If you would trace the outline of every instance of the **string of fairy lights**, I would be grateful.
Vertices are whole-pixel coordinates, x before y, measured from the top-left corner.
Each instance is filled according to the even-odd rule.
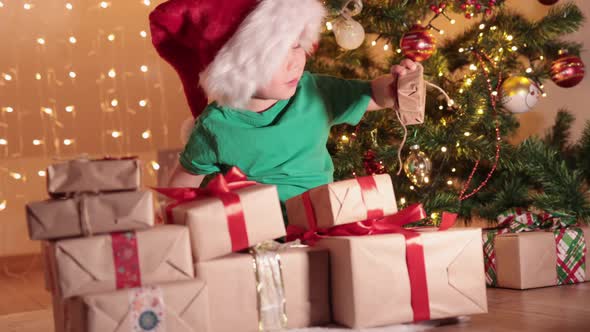
[[[87,95],[95,93],[98,104],[95,109],[99,111],[92,125],[103,133],[95,139],[103,155],[127,155],[132,152],[132,143],[137,140],[145,142],[151,151],[168,144],[168,117],[161,65],[149,39],[147,16],[147,11],[136,11],[145,17],[145,27],[136,31],[124,27],[125,23],[110,29],[99,29],[95,37],[85,41],[81,34],[76,34],[76,25],[66,24],[65,29],[56,39],[44,34],[42,26],[35,37],[15,41],[8,67],[3,68],[6,63],[0,62],[0,158],[22,158],[25,148],[35,147],[41,157],[59,159],[63,156],[76,156],[83,152],[73,129],[78,124],[82,110],[80,105],[73,101],[82,94]],[[77,11],[81,13],[91,12],[105,15],[119,5],[113,1],[55,1],[50,4],[45,1],[12,1],[0,0],[0,21],[11,22],[25,14],[28,19],[38,10],[40,14],[48,6],[62,6],[64,21]],[[9,203],[3,188],[15,182],[26,182],[31,176],[46,177],[45,169],[40,169],[34,174],[26,174],[19,170],[0,166],[0,211],[5,210]],[[34,49],[34,78],[22,77],[31,68],[22,68],[19,43],[25,43],[24,47]],[[34,112],[39,112],[40,128],[30,142],[26,141],[22,133],[24,121],[29,121]],[[131,65],[125,60],[131,47],[136,47],[137,42],[143,46],[134,53],[142,52],[134,60],[136,64]],[[152,160],[145,163],[147,172],[153,175],[160,169],[159,162]],[[135,0],[138,6],[143,6],[149,10],[155,4],[149,0]],[[141,133],[134,133],[130,127],[137,128],[138,114],[143,114]],[[96,92],[81,91],[87,81],[96,85]],[[88,58],[80,57],[81,44],[89,45]],[[23,99],[34,99],[38,109],[24,105]],[[51,62],[50,55],[57,50],[60,54],[59,63]],[[161,133],[158,142],[154,141],[154,124]],[[98,72],[87,71],[88,64],[98,68]],[[9,127],[13,135],[9,137]],[[125,6],[133,5],[126,1]],[[34,84],[24,83],[32,80]],[[155,106],[154,101],[160,100]],[[18,136],[14,135],[16,129]]]

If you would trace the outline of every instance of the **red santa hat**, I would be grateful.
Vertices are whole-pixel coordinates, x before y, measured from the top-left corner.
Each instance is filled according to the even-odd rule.
[[[306,51],[311,52],[318,41],[325,10],[322,4],[317,0],[169,0],[156,8],[150,15],[150,23],[153,43],[160,56],[172,65],[180,76],[193,116],[197,117],[207,105],[208,96],[222,105],[238,108],[244,108],[257,89],[269,83],[273,75],[284,61],[293,43],[298,41]]]

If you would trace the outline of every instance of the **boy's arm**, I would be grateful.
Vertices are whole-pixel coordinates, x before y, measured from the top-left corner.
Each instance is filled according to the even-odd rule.
[[[406,74],[408,70],[412,70],[416,69],[416,63],[409,59],[403,59],[399,65],[394,65],[391,69],[391,74],[381,76],[371,81],[372,97],[367,108],[367,111],[372,111],[394,107],[397,91],[396,92],[397,84],[397,78]]]
[[[190,173],[186,170],[185,171],[184,167],[178,162],[168,181],[168,187],[189,187],[194,188],[200,186],[205,176],[206,175],[197,175]]]

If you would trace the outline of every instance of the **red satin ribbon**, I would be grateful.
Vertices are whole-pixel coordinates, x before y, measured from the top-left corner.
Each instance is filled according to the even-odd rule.
[[[243,188],[249,187],[258,184],[253,181],[248,181],[246,176],[238,167],[232,167],[229,172],[224,175],[218,174],[209,183],[206,188],[152,188],[156,191],[174,200],[174,201],[166,206],[166,212],[168,223],[171,223],[173,219],[173,209],[182,204],[193,201],[214,197],[220,199],[223,204],[226,213],[227,221],[232,247],[232,251],[239,251],[249,247],[249,241],[247,233],[244,213],[239,196],[233,191]]]
[[[309,245],[313,245],[322,238],[333,236],[367,236],[379,234],[388,234],[397,233],[404,236],[406,245],[406,261],[409,275],[411,290],[411,303],[415,322],[429,320],[430,316],[429,298],[424,254],[424,250],[420,235],[417,229],[405,229],[404,226],[426,218],[426,213],[421,204],[414,204],[396,214],[379,219],[359,222],[337,226],[325,229],[306,230],[297,226],[287,226],[287,241],[298,239]],[[444,212],[441,224],[437,231],[444,231],[453,226],[457,218],[456,214]],[[313,206],[304,204],[307,217],[314,216]],[[315,223],[315,217],[310,217],[310,221]]]
[[[126,233],[112,233],[111,238],[113,257],[115,266],[116,284],[116,289],[132,288],[141,287],[141,277],[138,254],[136,233],[132,232],[128,232]]]
[[[364,204],[367,210],[367,219],[375,219],[382,218],[384,215],[383,207],[375,209],[369,209],[369,205],[366,203],[370,202],[370,195],[379,195],[374,177],[372,176],[366,176],[364,177],[360,177],[356,179],[359,184],[361,188],[361,193]]]

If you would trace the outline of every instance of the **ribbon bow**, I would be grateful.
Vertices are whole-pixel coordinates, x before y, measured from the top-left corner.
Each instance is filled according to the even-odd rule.
[[[232,244],[232,251],[238,251],[247,248],[249,244],[246,228],[245,218],[239,197],[234,191],[244,188],[256,185],[256,181],[248,181],[246,176],[238,167],[232,167],[225,175],[217,174],[208,184],[205,188],[194,188],[190,187],[180,188],[153,188],[153,189],[169,198],[175,200],[166,206],[167,223],[173,223],[173,209],[178,206],[185,203],[213,197],[220,199],[224,206],[226,212],[228,227]]]
[[[307,230],[299,226],[289,225],[287,228],[287,241],[291,241],[299,239],[306,244],[313,245],[322,238],[333,236],[366,236],[382,234],[416,232],[413,230],[404,228],[404,226],[417,222],[427,217],[426,212],[421,204],[413,204],[393,215],[377,219],[373,219],[325,228],[317,228]],[[440,226],[438,230],[445,230],[453,226],[456,220],[457,215],[445,212]],[[314,216],[310,212],[307,217]]]
[[[578,225],[575,217],[567,213],[556,211],[532,211],[520,208],[512,208],[497,216],[498,225],[496,228],[499,234],[527,232],[541,230],[556,230]]]

